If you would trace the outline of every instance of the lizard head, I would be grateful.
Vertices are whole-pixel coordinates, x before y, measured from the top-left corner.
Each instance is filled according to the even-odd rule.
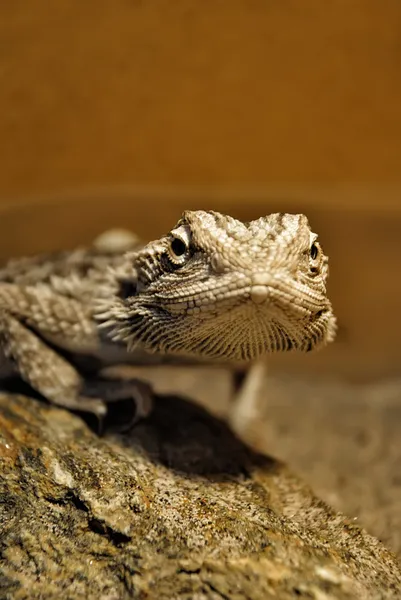
[[[120,283],[118,289],[103,316],[115,339],[125,342],[131,348],[139,344],[148,351],[182,354],[188,356],[240,361],[253,360],[268,352],[296,350],[307,351],[320,347],[334,338],[336,326],[331,304],[326,294],[328,263],[315,233],[311,231],[306,217],[301,214],[274,214],[246,223],[213,211],[186,211],[173,229],[161,239],[150,243],[137,253],[126,254],[123,272],[115,274]]]

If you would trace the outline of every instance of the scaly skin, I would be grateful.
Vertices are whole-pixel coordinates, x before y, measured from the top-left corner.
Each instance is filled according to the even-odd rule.
[[[112,279],[120,282],[120,289],[116,289],[114,297],[108,293],[99,304],[100,319],[110,328],[113,339],[126,343],[130,349],[139,345],[149,352],[166,353],[227,361],[253,361],[270,352],[295,350],[308,351],[322,346],[335,337],[336,323],[331,304],[326,295],[326,283],[328,275],[328,261],[304,215],[273,214],[246,224],[215,212],[187,211],[169,234],[134,253],[126,254],[126,262],[113,271]]]
[[[138,416],[147,415],[150,404],[150,390],[140,381],[108,381],[84,370],[81,357],[96,356],[101,366],[116,362],[152,363],[156,360],[226,362],[230,364],[252,363],[269,352],[297,350],[306,351],[321,347],[334,338],[336,326],[332,308],[326,294],[328,262],[304,215],[274,214],[246,224],[212,211],[186,211],[172,231],[158,240],[142,247],[134,237],[128,253],[106,247],[60,253],[50,256],[11,261],[0,272],[0,366],[3,374],[16,373],[51,402],[74,409],[92,412],[102,418],[106,413],[106,403],[130,396],[138,406]]]

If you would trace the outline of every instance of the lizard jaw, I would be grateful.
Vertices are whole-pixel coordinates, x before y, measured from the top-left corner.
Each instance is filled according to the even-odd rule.
[[[285,314],[282,307],[274,307],[270,302],[257,304],[249,300],[250,294],[248,289],[247,298],[234,306],[215,312],[189,309],[187,315],[174,314],[150,304],[138,305],[134,311],[124,311],[119,314],[119,321],[114,340],[124,342],[131,351],[140,347],[151,353],[172,354],[200,359],[207,358],[225,362],[234,362],[252,361],[269,353],[296,351],[304,352],[323,346],[335,336],[335,319],[329,306],[311,318],[306,314],[294,314],[290,307],[290,314]]]

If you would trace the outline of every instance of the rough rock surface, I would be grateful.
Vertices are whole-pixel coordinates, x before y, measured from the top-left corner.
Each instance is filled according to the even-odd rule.
[[[394,557],[374,538],[316,498],[309,489],[276,460],[254,453],[231,434],[226,426],[199,407],[174,397],[158,398],[153,416],[126,435],[95,436],[79,417],[36,400],[4,393],[0,395],[0,597],[5,599],[42,598],[92,598],[108,600],[123,598],[224,599],[314,598],[318,600],[368,598],[399,598],[401,593],[401,573]]]
[[[288,464],[309,483],[317,494],[334,508],[356,518],[359,525],[365,528],[401,558],[401,379],[384,379],[366,383],[324,378],[320,380],[267,372],[256,407],[248,423],[241,422],[240,437],[265,454],[272,454]],[[230,409],[219,411],[224,417]]]

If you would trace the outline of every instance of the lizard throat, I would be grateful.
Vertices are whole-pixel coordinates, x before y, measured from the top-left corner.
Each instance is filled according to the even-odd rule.
[[[125,319],[120,321],[113,339],[117,341],[123,341],[131,351],[142,348],[151,353],[172,354],[201,359],[205,358],[226,362],[244,362],[253,361],[268,353],[290,351],[308,351],[323,345],[328,339],[327,333],[331,315],[330,311],[322,312],[317,319],[281,319],[260,308],[260,304],[253,306],[248,303],[234,310],[230,310],[215,314],[212,318],[204,318],[200,315],[175,316],[165,311],[158,311],[151,307],[144,307],[135,314],[125,315]]]

